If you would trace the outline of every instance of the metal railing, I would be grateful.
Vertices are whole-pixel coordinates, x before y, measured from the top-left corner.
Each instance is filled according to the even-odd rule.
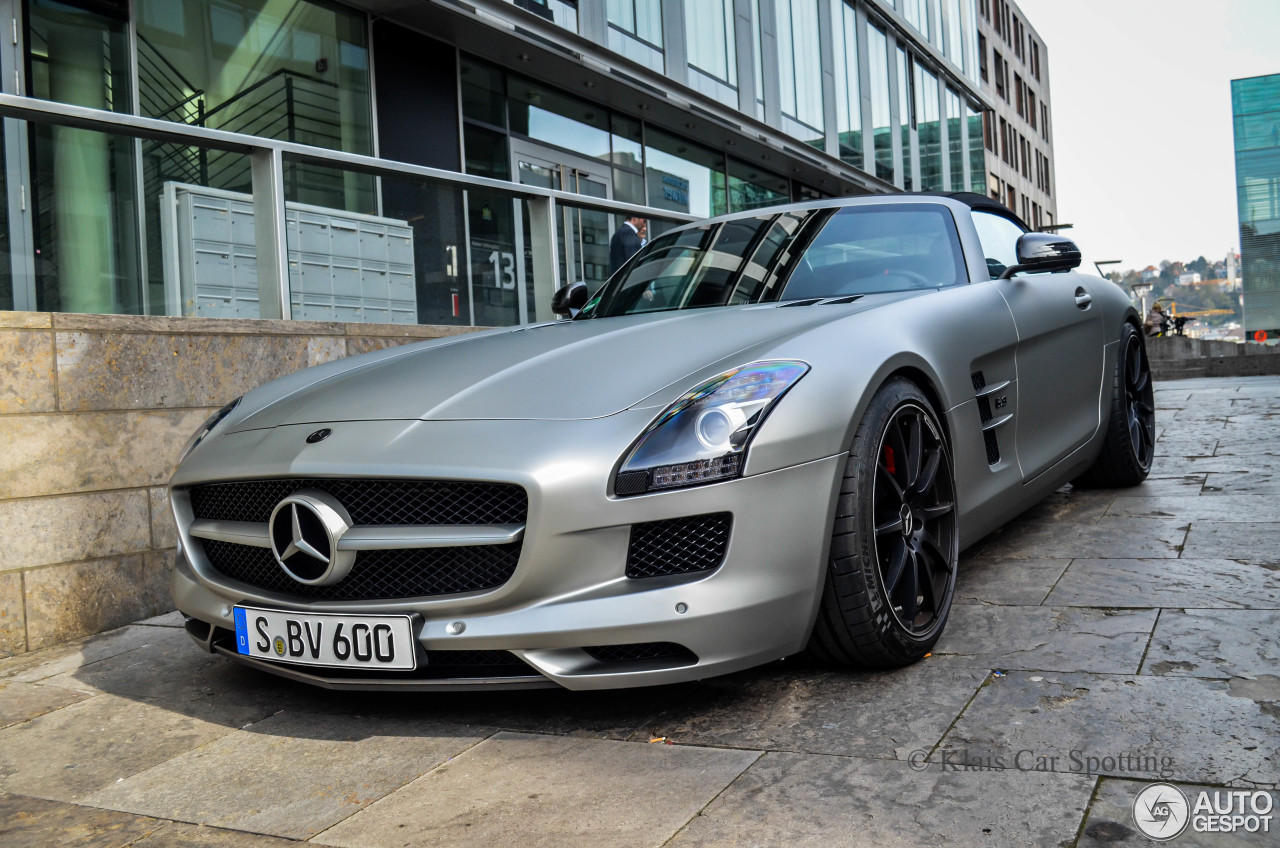
[[[691,222],[698,218],[684,213],[500,180],[328,149],[300,143],[100,110],[8,94],[0,94],[0,116],[40,124],[67,126],[161,143],[192,146],[247,155],[250,160],[260,317],[291,319],[284,161],[362,173],[377,177],[408,178],[465,191],[482,189],[527,203],[535,301],[540,304],[549,304],[553,292],[560,287],[557,250],[557,206],[563,204],[578,209],[679,222]]]

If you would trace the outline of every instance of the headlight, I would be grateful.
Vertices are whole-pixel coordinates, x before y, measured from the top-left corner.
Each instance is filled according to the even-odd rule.
[[[194,450],[211,431],[237,407],[242,398],[237,397],[210,416],[192,436],[185,445],[178,460],[179,463],[186,459],[189,454]]]
[[[801,361],[778,360],[754,362],[725,372],[695,387],[671,405],[644,431],[623,460],[614,487],[616,495],[633,495],[649,491],[695,485],[739,476],[743,466],[747,444],[774,404],[810,367]]]

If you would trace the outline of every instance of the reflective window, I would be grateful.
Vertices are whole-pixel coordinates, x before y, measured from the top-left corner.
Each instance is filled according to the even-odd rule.
[[[963,175],[965,156],[962,122],[961,101],[958,94],[948,87],[945,93],[947,132],[947,144],[950,175],[950,184],[947,189],[954,191],[963,191],[967,188],[964,182]]]
[[[961,0],[943,0],[942,9],[945,20],[946,45],[944,51],[948,58],[967,75],[969,75],[968,61],[964,47],[963,25],[961,5]]]
[[[607,0],[608,48],[659,72],[664,72],[661,0]]]
[[[645,205],[645,195],[643,167],[642,131],[640,122],[614,114],[611,119],[612,127],[613,197],[620,201]]]
[[[930,31],[928,11],[928,0],[899,0],[901,9],[905,18],[926,40],[930,40]]]
[[[733,0],[698,0],[685,4],[688,62],[690,66],[730,86],[737,87],[737,78]]]
[[[790,199],[788,179],[731,159],[728,172],[729,212],[745,211],[785,203]]]
[[[1017,264],[1016,243],[1025,231],[1011,219],[1003,216],[975,209],[971,214],[983,251],[989,273],[992,279],[998,278],[1006,268]]]
[[[903,188],[907,191],[914,191],[913,164],[913,140],[911,130],[915,122],[913,115],[914,100],[911,94],[913,87],[913,81],[910,71],[911,63],[905,50],[897,48],[897,72],[899,117],[903,157]]]
[[[508,0],[517,6],[540,16],[564,28],[574,32],[578,32],[578,19],[577,0],[529,0]]]
[[[778,64],[782,115],[793,120],[784,123],[784,128],[792,135],[816,146],[821,146],[824,127],[821,57],[819,42],[818,0],[776,0]]]
[[[550,144],[607,162],[610,158],[610,128],[608,111],[592,104],[574,99],[533,81],[512,76],[508,85],[510,130]]]
[[[140,0],[136,3],[139,107],[145,116],[363,154],[373,153],[371,90],[367,19],[361,12],[311,0],[185,0]],[[367,213],[377,212],[373,178],[339,176],[335,170],[297,163],[286,174],[286,189],[290,200]],[[244,191],[249,182],[247,169],[229,167],[230,157],[216,156],[217,162],[199,163],[211,176],[210,187]]]
[[[833,216],[805,252],[803,258],[787,283],[782,296],[786,300],[944,287],[966,281],[963,259],[953,219],[948,208],[930,204],[846,207]]]
[[[135,146],[131,138],[62,126],[32,123],[30,157],[31,205],[35,260],[35,303],[27,307],[44,311],[140,314],[148,312],[148,290],[143,284],[136,209]],[[101,14],[46,0],[32,0],[29,6],[27,39],[30,63],[30,92],[35,97],[104,110],[126,112],[131,110],[126,23],[122,14]]]
[[[649,205],[658,208],[675,210],[701,216],[721,214],[726,211],[724,158],[721,154],[650,127],[646,133],[645,168]]]
[[[942,177],[942,161],[939,86],[936,76],[919,64],[914,63],[917,131],[920,166],[920,190],[927,191],[940,190],[944,188]]]
[[[861,106],[857,44],[856,11],[842,0],[831,0],[833,25],[834,63],[836,90],[837,128],[840,159],[859,169],[864,168],[862,143]]]
[[[501,127],[506,127],[506,97],[503,70],[465,55],[460,60],[460,74],[462,102],[462,113],[465,118]]]
[[[891,182],[894,178],[894,159],[893,155],[888,46],[886,34],[873,26],[868,25],[868,47],[870,70],[868,83],[870,88],[875,162],[875,177]]]
[[[752,0],[752,33],[754,82],[758,111],[757,118],[763,115],[764,94],[762,60],[764,43],[761,31],[761,0]]]
[[[985,160],[983,144],[983,136],[984,128],[982,114],[976,110],[966,101],[964,105],[966,119],[968,126],[968,153],[970,165],[970,191],[980,194],[986,194],[985,167]],[[956,184],[953,176],[953,186]]]
[[[776,299],[780,284],[794,265],[808,235],[829,213],[807,211],[737,220],[676,231],[655,238],[609,281],[596,304],[583,311],[584,317],[605,317],[636,313],[739,304]]]

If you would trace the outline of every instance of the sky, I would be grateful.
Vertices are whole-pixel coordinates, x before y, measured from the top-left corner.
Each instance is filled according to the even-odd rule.
[[[1063,233],[1077,242],[1088,259],[1119,259],[1119,269],[1142,268],[1163,260],[1219,259],[1239,248],[1230,88],[1231,79],[1280,73],[1280,0],[1015,0],[1047,46],[1058,221],[1076,225]]]

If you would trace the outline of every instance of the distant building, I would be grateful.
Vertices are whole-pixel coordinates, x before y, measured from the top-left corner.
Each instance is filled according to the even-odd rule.
[[[1234,250],[1230,250],[1227,255],[1224,263],[1226,279],[1233,283],[1237,281],[1239,272],[1239,255]]]
[[[1154,266],[1149,265],[1140,272],[1140,277],[1143,282],[1149,282],[1159,277],[1160,271]]]
[[[1047,47],[1017,5],[1007,0],[977,0],[979,67],[982,91],[996,108],[983,114],[986,155],[986,194],[1005,203],[1036,229],[1052,226],[1057,220]]]
[[[1202,280],[1201,274],[1197,272],[1181,273],[1177,278],[1177,284],[1181,286],[1194,285],[1199,284]]]
[[[1260,330],[1273,339],[1280,335],[1280,74],[1231,81],[1238,206],[1240,230],[1242,287],[1245,337],[1252,340]]]

